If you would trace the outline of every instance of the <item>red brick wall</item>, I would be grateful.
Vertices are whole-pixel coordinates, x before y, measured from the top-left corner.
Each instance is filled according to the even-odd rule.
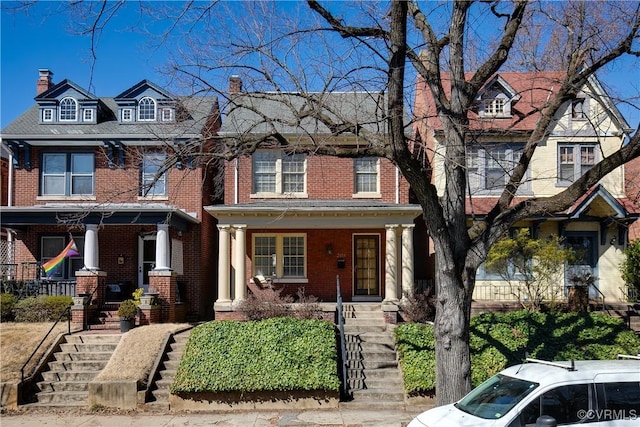
[[[637,158],[625,164],[625,191],[628,198],[634,202],[638,209],[640,209],[640,158]],[[635,221],[629,229],[629,239],[632,240],[640,238],[640,225],[639,221]]]

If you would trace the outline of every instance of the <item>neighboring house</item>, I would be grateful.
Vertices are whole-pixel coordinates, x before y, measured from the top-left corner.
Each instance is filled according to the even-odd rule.
[[[525,73],[498,73],[482,90],[477,100],[477,109],[469,114],[470,124],[467,164],[470,196],[467,200],[467,216],[482,217],[495,203],[518,159],[525,142],[534,128],[539,116],[536,112],[559,85],[563,75],[552,72]],[[591,274],[595,279],[595,286],[601,294],[593,289],[591,295],[597,297],[604,295],[608,302],[623,301],[623,283],[619,268],[628,239],[628,229],[638,217],[638,207],[632,204],[625,193],[623,166],[609,174],[568,209],[517,223],[515,227],[527,227],[535,237],[559,235],[580,254],[579,259],[566,268],[563,286],[571,285],[573,277]],[[576,100],[568,103],[556,118],[555,124],[544,141],[539,143],[524,182],[515,200],[534,196],[545,197],[559,193],[601,159],[620,148],[630,128],[596,79],[591,78]],[[433,180],[441,190],[444,182],[443,163],[442,128],[424,81],[419,81],[416,99],[417,117],[425,117],[418,125],[419,138],[424,143],[433,163]],[[474,300],[513,300],[512,290],[499,275],[486,270],[483,265],[478,271]]]
[[[397,311],[398,301],[414,289],[414,265],[427,255],[414,254],[415,223],[422,212],[420,206],[409,203],[409,187],[397,169],[389,160],[377,157],[351,158],[287,153],[286,145],[349,147],[366,144],[358,135],[347,131],[335,137],[325,124],[309,117],[309,109],[321,108],[326,117],[333,117],[337,123],[344,119],[358,123],[363,130],[385,138],[384,101],[368,93],[347,92],[314,94],[241,92],[242,83],[237,76],[230,79],[230,102],[222,118],[221,145],[227,137],[232,146],[244,141],[265,138],[272,148],[260,148],[252,154],[224,163],[224,204],[204,208],[217,220],[219,232],[218,296],[215,306],[216,318],[232,317],[236,304],[247,297],[247,283],[266,282],[285,293],[295,295],[301,289],[307,297],[312,295],[325,302],[336,302],[338,278],[344,301],[382,301],[389,312]],[[286,138],[287,144],[279,145],[273,134]]]
[[[73,237],[80,255],[68,258],[45,278],[51,283],[77,282],[77,293],[90,292],[97,287],[95,298],[99,304],[130,297],[135,288],[157,287],[163,299],[162,320],[173,321],[185,315],[191,319],[211,318],[215,287],[210,282],[217,270],[209,261],[215,258],[216,245],[214,220],[202,210],[215,192],[212,172],[188,152],[193,147],[203,147],[220,126],[215,97],[177,97],[147,80],[143,80],[114,97],[98,97],[68,80],[53,84],[50,70],[40,70],[34,105],[2,130],[2,143],[10,149],[13,160],[11,189],[8,206],[2,208],[1,224],[15,243],[14,261],[18,279],[34,278],[42,272],[30,268],[57,256]]]

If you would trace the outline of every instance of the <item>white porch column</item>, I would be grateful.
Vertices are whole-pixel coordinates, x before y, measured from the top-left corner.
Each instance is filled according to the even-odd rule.
[[[85,224],[84,258],[84,267],[83,269],[92,271],[99,270],[98,260],[99,260],[98,228],[98,224]]]
[[[218,225],[219,235],[219,247],[218,270],[218,298],[217,303],[231,303],[230,294],[230,225]]]
[[[157,226],[156,245],[155,260],[155,266],[154,270],[170,270],[169,245],[169,224],[159,223]]]
[[[235,289],[235,301],[241,301],[246,299],[247,290],[246,277],[246,263],[245,259],[246,245],[246,233],[245,235],[246,225],[234,225],[235,233],[235,243],[233,249],[235,273],[234,281]]]
[[[397,279],[398,275],[397,260],[397,254],[398,250],[396,233],[398,225],[386,225],[386,241],[385,254],[386,252],[385,261],[385,296],[384,301],[387,302],[398,301]]]
[[[402,299],[412,296],[414,291],[414,257],[413,236],[414,224],[402,224],[402,251],[401,255],[402,275]]]

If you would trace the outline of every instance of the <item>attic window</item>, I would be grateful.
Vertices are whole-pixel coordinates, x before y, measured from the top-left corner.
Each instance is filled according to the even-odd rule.
[[[44,109],[42,115],[43,113],[42,120],[45,122],[52,122],[53,120],[53,109]]]
[[[152,121],[156,120],[156,103],[152,98],[146,97],[140,100],[138,106],[138,121]]]
[[[85,122],[89,122],[93,121],[93,114],[94,110],[92,109],[84,109],[83,112],[83,119]]]
[[[489,100],[485,102],[485,107],[484,109],[485,115],[500,116],[505,115],[505,99],[501,98],[494,98],[496,99]]]
[[[173,110],[169,108],[164,108],[166,109],[162,109],[162,121],[171,121],[173,118]]]
[[[572,118],[575,119],[581,119],[583,120],[587,118],[586,113],[586,109],[585,100],[584,98],[580,98],[573,101],[571,107]]]
[[[60,107],[60,121],[77,121],[77,104],[76,100],[70,97],[61,99],[59,107]]]
[[[124,122],[128,122],[132,121],[132,110],[130,109],[123,109],[122,112],[122,121]]]

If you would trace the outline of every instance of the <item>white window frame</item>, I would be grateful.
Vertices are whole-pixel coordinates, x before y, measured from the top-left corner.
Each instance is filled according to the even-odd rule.
[[[83,121],[87,122],[91,122],[93,121],[94,111],[93,109],[88,108],[83,110]]]
[[[597,148],[597,144],[591,143],[559,143],[557,150],[557,185],[564,186],[569,185],[579,178],[599,161],[599,157]],[[563,164],[569,165],[569,164],[573,165],[573,174],[571,178],[562,178],[561,169]],[[588,149],[592,151],[591,155],[588,157],[592,157],[592,163],[583,165],[583,149]],[[563,149],[566,149],[571,147],[572,153],[572,161],[563,160]],[[586,170],[584,166],[588,166]]]
[[[123,122],[131,122],[133,119],[133,110],[130,108],[123,108],[121,114],[121,118]]]
[[[307,197],[306,189],[307,187],[307,157],[302,154],[298,154],[290,156],[281,151],[267,150],[261,150],[256,152],[252,158],[252,197]],[[300,191],[287,192],[284,188],[285,175],[302,175],[302,182],[296,182],[303,187]],[[258,175],[268,176],[269,175],[273,176],[274,186],[274,191],[257,191],[256,188]],[[283,166],[286,161],[293,157],[293,162],[299,162],[302,157],[302,172],[297,171],[287,172]],[[273,170],[265,172],[257,172],[256,161],[261,161],[266,163],[273,162]]]
[[[261,275],[273,278],[274,282],[283,282],[290,281],[298,283],[307,282],[307,268],[308,260],[307,247],[308,241],[306,233],[254,233],[252,236],[252,260],[256,260],[258,256],[265,256],[263,255],[256,255],[256,238],[268,238],[275,239],[275,252],[269,255],[272,259],[275,265],[272,264],[272,269],[264,274],[266,272],[256,270],[256,263],[252,262],[252,276]],[[302,258],[302,265],[303,275],[285,274],[286,268],[285,269],[286,258],[284,244],[286,238],[291,238],[302,239],[302,255],[289,255],[292,257]]]
[[[83,235],[78,237],[74,237],[74,241],[78,250],[79,255],[65,258],[61,266],[56,268],[51,276],[47,276],[49,280],[69,280],[75,278],[75,271],[79,270],[83,265],[84,239]],[[43,235],[40,239],[40,252],[42,255],[40,259],[41,263],[43,264],[56,256],[65,248],[69,241],[65,236],[55,235]],[[44,251],[44,243],[47,239],[58,243],[59,249],[57,248],[53,251],[56,252],[45,256]],[[77,267],[73,267],[75,263]]]
[[[380,159],[376,157],[363,157],[354,159],[353,163],[354,179],[354,192],[353,197],[380,197]],[[360,189],[360,182],[359,177],[370,176],[375,174],[375,188],[371,191],[364,191]],[[360,169],[360,162],[375,162],[375,170],[373,171]]]
[[[162,121],[168,122],[173,120],[173,109],[169,108],[163,108],[161,111],[161,117]]]
[[[138,103],[138,121],[156,121],[157,113],[157,102],[153,98],[149,97],[142,97]],[[151,113],[147,106],[153,106],[151,117],[146,117],[146,113]],[[145,118],[143,118],[143,113],[145,113]]]
[[[571,101],[571,106],[570,104],[571,112],[571,116],[572,120],[579,120],[577,121],[587,120],[588,118],[587,111],[588,113],[588,106],[586,98],[581,97]]]
[[[502,192],[509,179],[509,171],[513,170],[517,164],[524,146],[517,144],[494,144],[486,144],[475,147],[467,147],[467,162],[468,180],[471,191],[476,194],[492,194]],[[505,163],[512,167],[504,172],[504,184],[495,186],[491,188],[487,188],[487,163],[492,160],[488,158],[496,149],[504,149],[505,153]],[[529,179],[529,171],[528,169],[518,192],[523,192],[527,193],[531,191]]]
[[[49,108],[46,108],[42,110],[42,121],[45,122],[52,122],[53,120],[53,109]]]
[[[139,196],[142,198],[166,198],[168,194],[168,178],[167,180],[168,171],[166,171],[160,176],[156,178],[157,171],[146,172],[146,167],[147,163],[151,163],[150,166],[155,166],[159,168],[163,167],[167,157],[166,153],[159,151],[148,151],[143,153],[140,168],[140,187]],[[148,184],[150,187],[146,188]]]
[[[88,152],[46,152],[42,154],[42,165],[40,175],[40,191],[42,196],[61,196],[66,197],[89,196],[95,195],[95,157],[94,153]],[[44,168],[45,160],[49,156],[64,157],[64,171],[56,173],[46,172]],[[81,172],[73,170],[74,156],[87,156],[92,158],[92,172]],[[84,178],[91,178],[91,192],[87,193],[79,192],[75,193],[73,187],[74,178]],[[55,178],[64,179],[64,191],[58,193],[50,192],[46,192],[46,184],[47,178]]]
[[[60,100],[59,107],[59,122],[76,122],[78,117],[78,102],[72,97],[65,97]],[[73,105],[73,109],[68,108],[66,104]],[[69,118],[65,118],[68,113],[70,116]]]

